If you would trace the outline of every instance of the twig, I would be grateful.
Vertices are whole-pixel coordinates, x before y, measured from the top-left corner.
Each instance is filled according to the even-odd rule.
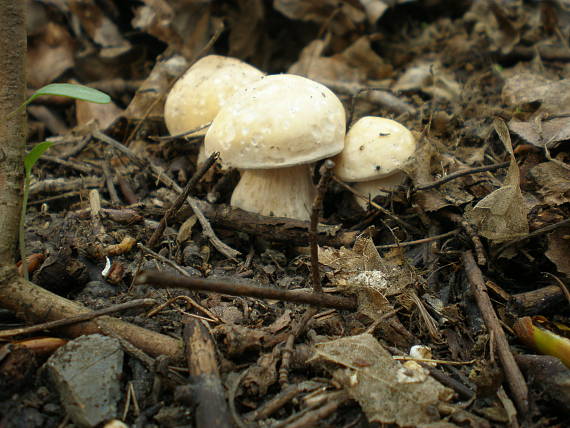
[[[338,296],[334,296],[322,293],[302,293],[289,290],[270,288],[264,288],[232,282],[219,281],[197,278],[190,278],[153,271],[144,271],[136,277],[134,283],[138,285],[146,284],[163,288],[183,288],[204,291],[213,292],[235,296],[244,296],[286,301],[296,303],[335,308],[353,310],[357,308],[356,301],[351,298]]]
[[[120,200],[113,182],[113,176],[112,176],[108,161],[103,162],[103,173],[105,177],[106,182],[107,190],[109,194],[112,204],[116,206],[120,206]]]
[[[248,373],[249,369],[245,369],[238,377],[234,379],[228,392],[228,398],[230,411],[234,420],[234,421],[239,428],[249,428],[241,419],[237,411],[235,402],[239,387],[241,383]]]
[[[511,246],[515,244],[534,237],[538,236],[556,229],[565,225],[570,224],[570,219],[566,219],[559,222],[544,227],[536,230],[522,237],[517,238],[502,245],[495,253],[495,257],[502,253],[506,249]]]
[[[477,264],[480,266],[484,266],[487,262],[487,258],[484,246],[480,238],[470,223],[465,220],[461,215],[451,212],[447,211],[443,211],[442,214],[447,218],[453,222],[461,226],[467,234],[471,240],[473,244],[474,249],[477,256]]]
[[[278,394],[251,412],[245,415],[245,419],[248,421],[259,421],[267,418],[288,403],[295,397],[301,393],[305,392],[309,392],[322,387],[322,385],[313,381],[305,381],[300,383],[289,386]]]
[[[498,164],[490,165],[472,168],[456,172],[448,175],[429,184],[417,186],[412,190],[417,191],[423,191],[435,188],[440,186],[448,182],[453,180],[464,176],[487,171],[493,171],[499,169],[508,167],[510,165],[510,161],[509,161]]]
[[[345,402],[351,399],[347,391],[345,390],[341,390],[328,393],[323,405],[312,410],[305,412],[300,418],[296,413],[286,420],[273,425],[273,428],[306,428],[316,426],[335,411]]]
[[[482,316],[489,333],[493,335],[496,342],[497,352],[513,397],[519,411],[525,416],[528,412],[528,387],[510,349],[507,339],[500,322],[495,312],[487,292],[482,272],[475,262],[472,252],[470,250],[464,252],[462,257],[463,265],[473,293]]]
[[[195,427],[213,427],[228,428],[232,426],[230,414],[225,398],[224,388],[220,377],[216,355],[216,349],[215,344],[207,328],[198,320],[188,318],[184,323],[183,333],[185,345],[185,354],[191,378],[191,383],[187,385],[189,394],[184,403],[193,406],[195,417]]]
[[[200,317],[200,319],[204,319],[205,321],[217,323],[223,323],[223,321],[206,308],[200,305],[194,301],[191,297],[183,295],[178,295],[159,305],[148,312],[147,316],[151,317],[176,301],[181,300],[187,303],[187,304],[205,314],[206,317]],[[192,313],[190,316],[194,316]]]
[[[370,205],[380,211],[385,215],[393,220],[408,230],[417,234],[422,234],[422,231],[414,226],[401,219],[373,201],[369,201],[369,198],[361,194],[345,183],[340,180],[336,177],[332,178],[340,185],[361,199],[368,201]]]
[[[324,85],[339,93],[349,95],[356,97],[363,93],[367,92],[366,100],[370,102],[384,107],[398,114],[413,114],[417,111],[413,106],[403,101],[383,88],[371,87],[363,86],[357,83],[346,82],[334,80],[318,78],[317,80]]]
[[[318,222],[322,208],[323,199],[329,182],[332,176],[332,172],[335,164],[332,160],[326,160],[320,169],[321,176],[316,189],[316,195],[313,202],[310,219],[309,235],[311,262],[311,274],[313,290],[318,293],[322,293],[322,289],[318,256],[317,228]]]
[[[378,249],[386,249],[402,247],[409,246],[417,245],[431,242],[445,238],[451,236],[458,234],[462,230],[458,228],[448,232],[437,235],[430,236],[426,238],[411,241],[407,241],[391,244],[379,245],[375,247]]]
[[[15,329],[0,331],[0,337],[6,337],[18,335],[35,333],[40,331],[52,329],[68,325],[93,319],[97,317],[109,314],[143,306],[151,306],[157,302],[153,299],[138,299],[128,302],[111,306],[106,308],[85,313],[58,320]]]
[[[101,239],[106,233],[106,232],[101,220],[101,204],[100,195],[97,189],[94,189],[89,192],[89,200],[91,217],[92,233],[97,239]]]
[[[564,283],[556,276],[548,272],[543,272],[543,274],[550,277],[554,279],[562,291],[568,303],[570,303],[570,293],[568,289]]]
[[[157,179],[165,185],[179,193],[182,193],[182,188],[166,174],[162,168],[135,155],[132,151],[115,140],[96,130],[93,135],[103,141],[113,146],[129,157],[129,158],[143,166],[148,166]],[[201,209],[199,205],[199,201],[188,196],[186,199],[191,206],[194,206],[194,211],[203,229],[205,234],[209,239],[213,246],[229,258],[236,258],[240,253],[223,243],[215,234],[208,221],[204,215],[201,215]]]
[[[201,210],[197,200],[191,197],[187,197],[187,201],[196,216],[202,227],[203,234],[207,237],[212,244],[219,252],[227,257],[227,258],[236,260],[237,256],[241,254],[239,251],[234,249],[223,242],[218,238],[206,217]]]
[[[207,128],[211,125],[212,122],[210,122],[206,124],[190,130],[177,134],[168,136],[150,137],[151,141],[152,140],[163,142],[166,142],[185,137]]]
[[[170,266],[181,274],[190,278],[190,274],[175,262],[153,251],[149,248],[140,243],[137,243],[137,247],[145,253],[162,262]]]
[[[209,157],[198,169],[193,176],[187,183],[183,191],[178,196],[170,208],[166,211],[161,219],[158,227],[156,228],[147,245],[151,249],[155,247],[161,237],[163,232],[170,220],[171,220],[181,207],[193,188],[213,164],[214,164],[218,157],[218,153],[212,153]]]
[[[76,170],[84,174],[93,174],[101,170],[99,168],[94,166],[79,162],[75,161],[71,161],[52,156],[44,154],[40,158],[40,160],[45,161],[56,163],[65,167],[71,168]]]
[[[447,374],[440,370],[427,364],[420,362],[420,365],[429,371],[431,376],[435,379],[444,385],[449,387],[455,390],[462,398],[470,400],[475,396],[475,391],[474,391],[455,379],[447,375]]]
[[[279,382],[282,388],[288,386],[288,378],[289,368],[295,340],[300,336],[305,329],[309,321],[317,312],[317,308],[312,307],[307,309],[297,324],[292,330],[288,337],[284,347],[282,351],[281,358],[282,359],[279,371]],[[325,296],[321,292],[320,295]]]

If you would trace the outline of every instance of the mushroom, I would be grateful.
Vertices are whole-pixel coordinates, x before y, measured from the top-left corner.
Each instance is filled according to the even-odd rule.
[[[167,128],[171,135],[181,134],[208,125],[215,117],[228,100],[239,89],[261,78],[265,74],[254,67],[234,58],[215,55],[209,55],[195,62],[173,86],[169,93],[165,102],[164,115]],[[204,136],[208,130],[203,129],[191,134],[191,136]],[[203,153],[203,147],[201,147],[198,164]]]
[[[242,177],[232,195],[231,205],[258,214],[305,220],[309,220],[314,191],[309,164],[339,153],[343,150],[345,131],[345,113],[343,105],[336,95],[323,85],[301,76],[283,74],[264,77],[239,91],[220,111],[214,120],[205,137],[205,153],[219,152],[223,163],[242,170]]]
[[[367,196],[371,199],[379,195],[387,195],[388,191],[393,191],[405,181],[406,175],[402,170],[412,160],[416,147],[416,142],[412,133],[404,126],[393,120],[380,117],[367,116],[360,119],[352,126],[346,136],[344,150],[333,159],[335,163],[335,173],[338,178],[349,183],[354,183],[353,188],[360,193]],[[364,210],[367,206],[367,202],[357,198],[357,202]]]

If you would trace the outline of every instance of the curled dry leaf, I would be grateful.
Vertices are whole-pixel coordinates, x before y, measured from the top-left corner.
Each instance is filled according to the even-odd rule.
[[[445,387],[423,371],[419,372],[417,367],[405,367],[394,359],[371,334],[363,334],[318,344],[315,347],[316,354],[315,359],[329,363],[330,370],[335,378],[362,407],[370,422],[394,423],[400,426],[415,426],[426,423],[439,421],[438,404],[449,401],[453,395],[453,391]]]
[[[465,216],[468,221],[476,225],[480,234],[486,238],[497,243],[507,241],[528,234],[527,208],[520,187],[520,172],[514,155],[507,125],[500,118],[494,121],[495,129],[511,158],[511,163],[503,185],[484,198],[473,208],[465,211]]]

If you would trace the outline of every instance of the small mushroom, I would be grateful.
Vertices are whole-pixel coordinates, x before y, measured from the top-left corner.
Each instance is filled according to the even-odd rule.
[[[314,191],[309,164],[336,154],[343,150],[345,131],[345,113],[343,105],[336,95],[323,85],[301,76],[282,74],[264,77],[239,91],[219,112],[206,134],[205,143],[206,154],[219,151],[223,163],[242,170],[242,177],[232,195],[231,205],[258,214],[309,220]]]
[[[393,191],[405,181],[406,175],[402,169],[412,161],[416,146],[416,142],[412,133],[404,126],[393,120],[380,117],[367,116],[360,119],[355,123],[346,135],[344,150],[333,159],[335,163],[335,173],[338,178],[349,183],[354,183],[353,188],[360,193],[368,196],[372,199],[379,195],[387,195],[387,192]],[[364,210],[367,206],[367,202],[357,198],[357,202]]]
[[[264,76],[262,72],[252,66],[234,58],[215,55],[209,55],[195,62],[173,86],[169,93],[165,102],[164,117],[167,128],[171,135],[180,134],[203,127],[211,122],[228,100],[238,90]],[[188,135],[194,137],[206,135],[207,128]],[[199,154],[198,164],[205,159],[202,145]]]

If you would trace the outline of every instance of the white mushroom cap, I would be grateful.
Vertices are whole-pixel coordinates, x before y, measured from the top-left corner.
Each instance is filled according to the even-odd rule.
[[[335,173],[341,180],[349,182],[357,182],[373,180],[391,175],[399,171],[412,160],[416,147],[416,142],[414,137],[408,129],[394,120],[378,117],[367,116],[362,118],[355,123],[346,135],[345,146],[343,152],[333,159],[336,165]]]
[[[234,58],[211,55],[201,59],[191,66],[185,73],[174,85],[168,95],[165,103],[164,114],[166,125],[170,134],[174,135],[186,132],[203,126],[212,121],[227,101],[239,89],[261,78],[265,74],[254,67]],[[206,135],[207,129],[192,134],[193,136]]]
[[[314,162],[335,155],[343,149],[345,132],[345,112],[342,104],[335,94],[323,85],[301,76],[283,74],[267,76],[243,88],[221,109],[207,132],[205,140],[206,153],[219,152],[222,162],[231,166],[242,169],[270,169]]]

